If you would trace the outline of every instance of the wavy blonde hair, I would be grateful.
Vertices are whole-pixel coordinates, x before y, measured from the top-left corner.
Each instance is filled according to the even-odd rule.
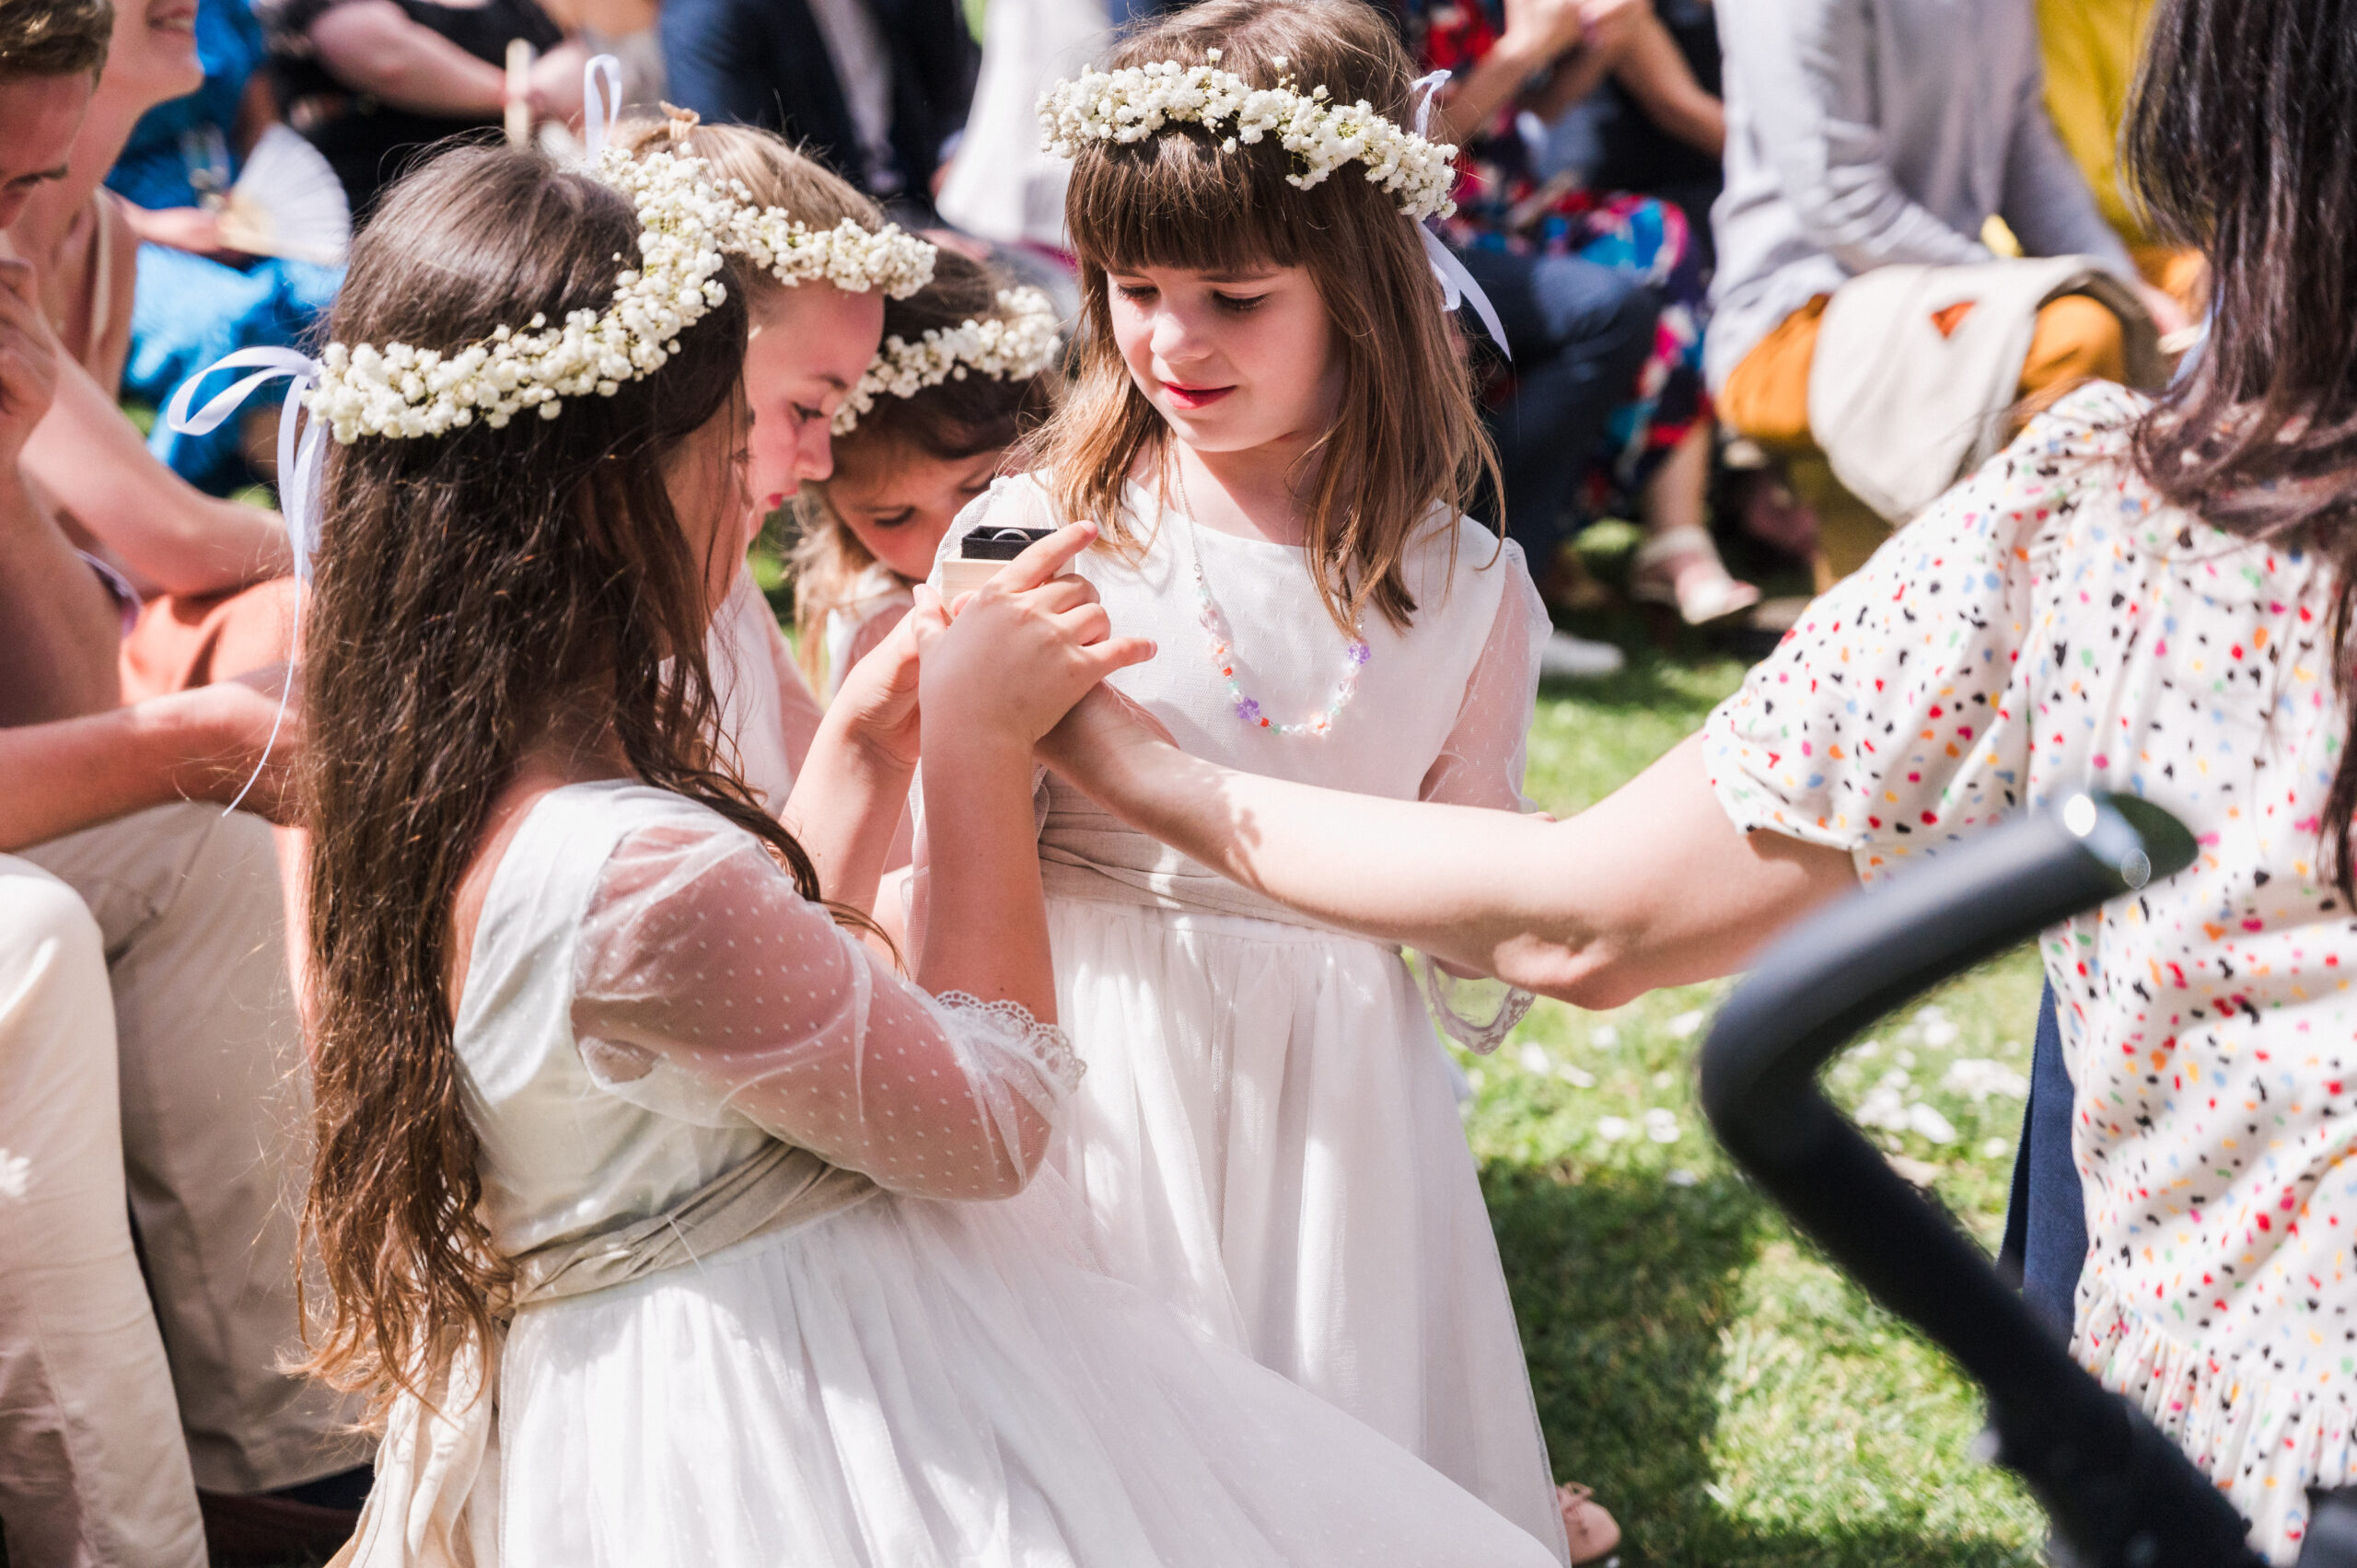
[[[1080,262],[1083,306],[1073,389],[1038,443],[1062,514],[1102,519],[1106,542],[1127,552],[1144,547],[1125,517],[1122,488],[1144,462],[1160,460],[1168,429],[1130,376],[1111,334],[1107,273],[1155,267],[1215,272],[1260,265],[1306,268],[1328,310],[1344,374],[1339,416],[1303,461],[1317,464],[1304,540],[1323,603],[1347,633],[1372,610],[1403,628],[1417,610],[1400,563],[1436,502],[1452,516],[1469,511],[1498,467],[1439,288],[1414,226],[1377,187],[1346,170],[1305,192],[1286,182],[1293,160],[1273,138],[1230,151],[1198,125],[1174,125],[1143,142],[1089,145],[1076,157],[1067,197],[1067,226]],[[1360,0],[1207,0],[1134,33],[1116,50],[1109,69],[1163,61],[1217,64],[1258,86],[1289,75],[1345,103],[1363,99],[1402,124],[1411,119],[1410,60],[1379,12]]]

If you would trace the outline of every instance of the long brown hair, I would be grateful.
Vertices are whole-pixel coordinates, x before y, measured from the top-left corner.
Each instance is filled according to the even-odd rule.
[[[1436,501],[1454,514],[1472,510],[1482,478],[1496,475],[1495,453],[1479,417],[1469,372],[1453,343],[1441,293],[1411,222],[1353,167],[1304,192],[1286,182],[1293,160],[1273,137],[1229,151],[1198,125],[1175,125],[1140,142],[1091,144],[1076,157],[1067,196],[1067,226],[1080,261],[1083,308],[1073,391],[1041,436],[1040,450],[1063,515],[1098,518],[1109,544],[1133,549],[1138,543],[1124,522],[1123,488],[1144,457],[1159,454],[1167,430],[1125,368],[1111,334],[1106,273],[1154,266],[1213,272],[1252,264],[1306,267],[1327,307],[1344,372],[1339,416],[1310,454],[1318,466],[1304,540],[1323,602],[1346,632],[1372,607],[1394,626],[1406,626],[1416,610],[1399,563]],[[1410,61],[1378,10],[1361,0],[1206,0],[1130,36],[1114,53],[1113,69],[1163,60],[1199,64],[1219,51],[1218,65],[1260,87],[1288,75],[1343,103],[1364,100],[1399,123],[1410,122]]]
[[[306,1215],[332,1296],[311,1365],[342,1386],[417,1387],[492,1320],[506,1274],[478,1211],[482,1190],[452,1018],[453,900],[499,793],[559,706],[586,699],[605,714],[634,774],[702,803],[766,842],[812,898],[817,880],[801,849],[713,758],[714,704],[705,658],[705,568],[683,536],[663,481],[664,463],[691,435],[736,405],[747,331],[741,287],[726,273],[728,300],[679,335],[677,353],[657,371],[604,397],[569,399],[559,417],[330,448],[316,580],[306,611],[310,1002],[313,1010],[316,1156]],[[399,184],[358,238],[329,331],[335,341],[457,348],[510,325],[607,305],[621,257],[637,254],[633,205],[609,187],[528,153],[470,147],[447,153]]]
[[[832,440],[835,472],[888,470],[912,454],[942,461],[964,461],[986,452],[1012,448],[1038,429],[1054,408],[1058,377],[1053,370],[1014,382],[984,375],[956,376],[907,397],[880,397],[850,433]],[[798,664],[814,688],[823,690],[824,627],[829,615],[855,599],[857,583],[875,559],[831,508],[828,482],[807,482],[792,504],[797,531],[792,552]],[[962,323],[1005,314],[996,298],[1004,283],[983,263],[944,247],[928,286],[906,300],[886,299],[883,341],[919,342],[926,331],[953,330]]]
[[[2153,18],[2124,139],[2130,175],[2156,233],[2206,252],[2214,282],[2208,337],[2189,372],[2149,408],[2132,432],[2140,474],[2162,498],[2235,535],[2300,542],[2327,557],[2337,570],[2333,664],[2343,702],[2357,686],[2357,0],[2165,0]],[[2349,703],[2350,720],[2323,815],[2324,861],[2344,895],[2357,902],[2357,871],[2348,840],[2357,807],[2357,703]]]

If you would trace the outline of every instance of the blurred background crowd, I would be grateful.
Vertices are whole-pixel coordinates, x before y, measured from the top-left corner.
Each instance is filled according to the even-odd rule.
[[[1710,0],[1369,0],[1386,6],[1421,64],[1446,75],[1430,126],[1462,148],[1457,213],[1440,227],[1495,306],[1504,345],[1464,311],[1504,466],[1500,523],[1522,543],[1562,625],[1546,666],[1559,679],[1611,673],[1621,648],[1574,631],[1666,638],[1698,626],[1738,654],[1770,645],[1808,594],[1843,574],[2035,402],[2087,376],[2153,382],[2199,312],[2200,261],[2152,244],[2121,194],[2112,151],[2138,49],[2138,0],[2024,0],[1932,6],[1898,0],[1764,0],[1721,14]],[[195,87],[119,45],[73,159],[95,189],[48,191],[8,232],[41,274],[55,329],[94,384],[144,423],[160,473],[110,487],[189,517],[271,479],[271,412],[192,436],[153,419],[180,381],[231,349],[302,343],[335,293],[344,241],[391,180],[454,133],[570,143],[582,133],[584,62],[601,52],[620,58],[623,105],[765,126],[800,143],[891,211],[1072,305],[1071,261],[1062,246],[1062,165],[1039,150],[1034,101],[1156,0],[162,0],[129,21],[194,29],[203,81]],[[74,510],[144,590],[164,579],[111,534],[106,499]],[[1954,300],[1955,275],[1924,271],[1990,262],[1991,286]],[[181,638],[151,687],[187,678]],[[198,598],[245,585],[194,580]]]

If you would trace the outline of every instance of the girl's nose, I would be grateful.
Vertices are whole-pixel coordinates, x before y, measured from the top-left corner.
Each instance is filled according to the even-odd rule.
[[[832,469],[830,424],[825,419],[814,419],[806,423],[796,444],[795,470],[797,481],[822,482],[830,477]]]
[[[1166,309],[1157,313],[1149,339],[1149,346],[1154,354],[1167,363],[1171,363],[1187,356],[1190,352],[1192,335],[1184,320],[1177,312]]]

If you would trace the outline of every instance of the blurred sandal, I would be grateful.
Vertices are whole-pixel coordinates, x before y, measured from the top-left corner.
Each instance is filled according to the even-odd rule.
[[[1691,525],[1671,528],[1648,539],[1634,554],[1628,590],[1638,602],[1674,606],[1687,625],[1701,626],[1740,613],[1759,602],[1760,589],[1729,575],[1706,528]]]

